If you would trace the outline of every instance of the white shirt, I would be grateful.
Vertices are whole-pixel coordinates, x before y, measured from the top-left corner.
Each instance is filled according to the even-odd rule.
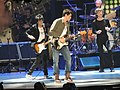
[[[40,33],[39,38],[37,42],[41,42],[44,38],[45,40],[45,33],[43,27],[39,28],[38,26],[39,33],[39,35]]]
[[[67,31],[67,27],[66,25],[61,35],[59,36],[62,37],[65,35],[66,35]]]

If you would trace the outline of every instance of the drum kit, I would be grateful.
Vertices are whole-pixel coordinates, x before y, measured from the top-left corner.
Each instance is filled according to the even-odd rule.
[[[84,49],[87,49],[88,53],[90,51],[88,50],[93,50],[93,46],[95,50],[94,49],[95,53],[97,51],[96,47],[97,49],[96,40],[96,36],[93,34],[92,29],[93,28],[88,28],[89,24],[88,26],[89,23],[87,22],[85,26],[85,28],[81,28],[77,30],[79,31],[76,32],[80,33],[80,36],[79,41],[77,38],[78,42],[77,45],[77,49],[81,51]],[[112,43],[110,43],[111,45],[111,47],[110,45],[111,49],[117,49],[115,48],[119,49],[118,48],[120,49],[120,18],[119,20],[120,16],[120,15],[117,17],[114,16],[116,15],[115,12],[112,12],[114,13],[109,13],[111,14],[107,15],[108,18],[106,19],[109,19],[111,27],[111,29],[109,33],[109,35],[108,33],[110,40],[112,37]],[[88,20],[89,20],[93,21],[94,19],[94,17],[84,14],[86,15],[80,15],[79,18],[80,18],[87,21]],[[80,22],[74,21],[75,22],[71,21],[71,23],[75,23],[75,25],[79,25],[83,26],[84,25],[80,24]],[[116,7],[111,10],[119,10],[120,12],[120,6]],[[78,10],[83,10],[80,8],[76,8],[76,12]],[[113,19],[114,18],[116,19]]]

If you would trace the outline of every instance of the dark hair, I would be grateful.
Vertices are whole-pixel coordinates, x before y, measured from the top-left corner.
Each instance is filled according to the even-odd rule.
[[[34,85],[34,90],[47,90],[46,85],[45,86],[44,82],[36,82]]]
[[[41,14],[39,14],[35,16],[35,19],[40,20],[44,20],[43,15]]]
[[[3,90],[4,89],[2,84],[4,83],[2,81],[0,84],[0,90]]]
[[[63,90],[77,90],[77,88],[75,84],[76,83],[65,83],[63,86]]]
[[[73,13],[72,12],[70,9],[64,9],[62,15],[63,16],[65,16],[66,13],[68,15]]]

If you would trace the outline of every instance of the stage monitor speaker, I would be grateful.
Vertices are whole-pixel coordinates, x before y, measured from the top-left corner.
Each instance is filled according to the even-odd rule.
[[[80,62],[80,68],[87,69],[88,68],[92,68],[99,67],[100,66],[100,62],[99,64],[100,60],[99,56],[90,56],[92,57],[87,57],[79,58]]]
[[[17,50],[16,44],[14,43],[6,44],[8,43],[2,44],[4,43],[0,44],[0,60],[4,60],[15,59],[19,59],[19,56]]]
[[[27,42],[20,42],[19,45],[22,58],[23,59],[31,58],[35,58],[36,56],[34,49],[31,47],[31,43]]]

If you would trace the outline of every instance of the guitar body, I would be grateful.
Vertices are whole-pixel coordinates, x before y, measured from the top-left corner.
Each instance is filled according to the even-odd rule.
[[[53,45],[55,49],[60,50],[63,46],[68,45],[68,42],[62,43],[58,40],[55,40],[54,45]]]
[[[77,35],[69,37],[66,35],[62,36],[65,38],[65,43],[60,42],[60,40],[58,38],[57,40],[55,39],[53,43],[53,45],[56,50],[60,50],[63,46],[68,45],[68,42],[66,42],[72,38],[76,37],[80,34],[77,34]]]
[[[50,39],[49,41],[40,43],[36,43],[34,44],[34,48],[36,52],[36,53],[40,54],[40,53],[47,48],[44,47],[52,41]]]
[[[45,48],[44,43],[39,43],[41,44],[37,43],[35,45],[34,43],[34,48],[36,52],[37,53],[41,53]]]

